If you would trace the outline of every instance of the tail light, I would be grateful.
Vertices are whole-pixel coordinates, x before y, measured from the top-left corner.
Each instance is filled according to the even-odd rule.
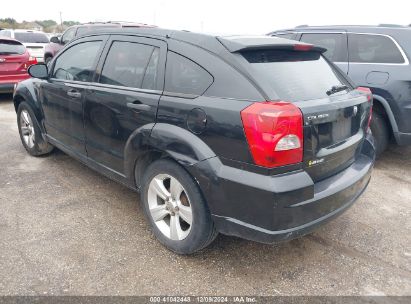
[[[29,59],[28,63],[31,64],[37,64],[37,60],[36,57],[34,57],[30,56]]]
[[[356,90],[364,93],[367,95],[367,99],[370,103],[372,100],[372,93],[370,89],[366,87],[357,87]]]
[[[293,48],[296,51],[311,51],[314,47],[313,45],[309,44],[295,44]]]
[[[21,68],[23,71],[27,70],[30,66],[38,63],[36,57],[34,57],[30,56],[27,62],[23,64]]]
[[[371,103],[369,116],[367,126],[367,131],[368,129],[369,131],[372,118],[372,93],[370,89],[366,87],[357,87],[356,91],[357,90],[361,92],[366,93],[368,102],[370,102]]]
[[[299,108],[292,104],[287,102],[268,102],[262,102],[254,103],[241,111],[241,116],[245,133],[252,156],[256,165],[272,168],[302,162],[303,154],[303,121],[302,114]]]

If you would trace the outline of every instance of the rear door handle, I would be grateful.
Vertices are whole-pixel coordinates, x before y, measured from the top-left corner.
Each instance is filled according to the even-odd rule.
[[[67,95],[73,98],[81,98],[81,93],[76,90],[72,89],[68,91],[67,90]]]
[[[135,110],[142,111],[149,111],[151,110],[151,106],[150,106],[146,104],[139,103],[135,103],[129,102],[131,103],[127,103],[127,107]]]

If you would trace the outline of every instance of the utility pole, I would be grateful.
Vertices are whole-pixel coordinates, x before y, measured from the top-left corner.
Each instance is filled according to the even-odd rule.
[[[62,14],[61,10],[59,13],[60,13],[60,21],[61,33],[63,30],[62,15]]]

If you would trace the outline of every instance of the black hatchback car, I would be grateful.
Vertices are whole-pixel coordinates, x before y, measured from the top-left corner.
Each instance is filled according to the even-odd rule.
[[[375,153],[369,128],[372,100],[369,90],[353,87],[349,80],[323,56],[324,49],[308,44],[273,37],[220,37],[158,29],[121,29],[79,38],[71,42],[49,65],[34,65],[29,71],[33,78],[19,84],[15,91],[14,101],[22,144],[31,155],[47,154],[56,147],[98,171],[140,193],[145,212],[155,234],[159,241],[173,251],[184,254],[195,252],[207,246],[219,232],[267,243],[294,238],[309,232],[347,209],[367,187],[374,161]]]
[[[411,92],[410,88],[411,76],[411,68],[409,62],[411,54],[411,28],[402,26],[390,25],[374,26],[301,26],[291,29],[272,32],[270,35],[297,40],[318,45],[328,49],[324,55],[338,66],[357,85],[371,88],[373,96],[373,118],[371,124],[371,129],[375,139],[376,152],[379,156],[387,146],[391,136],[398,145],[411,145]]]

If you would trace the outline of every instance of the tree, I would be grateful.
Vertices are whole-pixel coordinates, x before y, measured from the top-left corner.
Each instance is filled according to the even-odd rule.
[[[71,26],[80,24],[79,22],[75,21],[63,21],[63,25],[68,27]]]
[[[40,25],[44,28],[46,28],[57,25],[57,22],[53,20],[45,20],[39,21],[41,20],[36,20],[35,22]]]
[[[26,21],[22,21],[21,23],[17,22],[14,18],[0,18],[0,29],[5,28],[17,29],[20,28],[29,29],[33,27],[33,22],[34,22],[42,27],[45,32],[53,32],[62,31],[66,28],[70,26],[80,24],[79,22],[75,21],[65,21],[64,20],[62,28],[56,21],[50,19],[46,20]]]
[[[18,28],[18,23],[15,19],[11,18],[0,18],[0,28],[14,28],[12,29]]]
[[[17,21],[13,18],[0,18],[0,22],[3,23],[7,23],[11,25],[16,24],[17,24]]]

